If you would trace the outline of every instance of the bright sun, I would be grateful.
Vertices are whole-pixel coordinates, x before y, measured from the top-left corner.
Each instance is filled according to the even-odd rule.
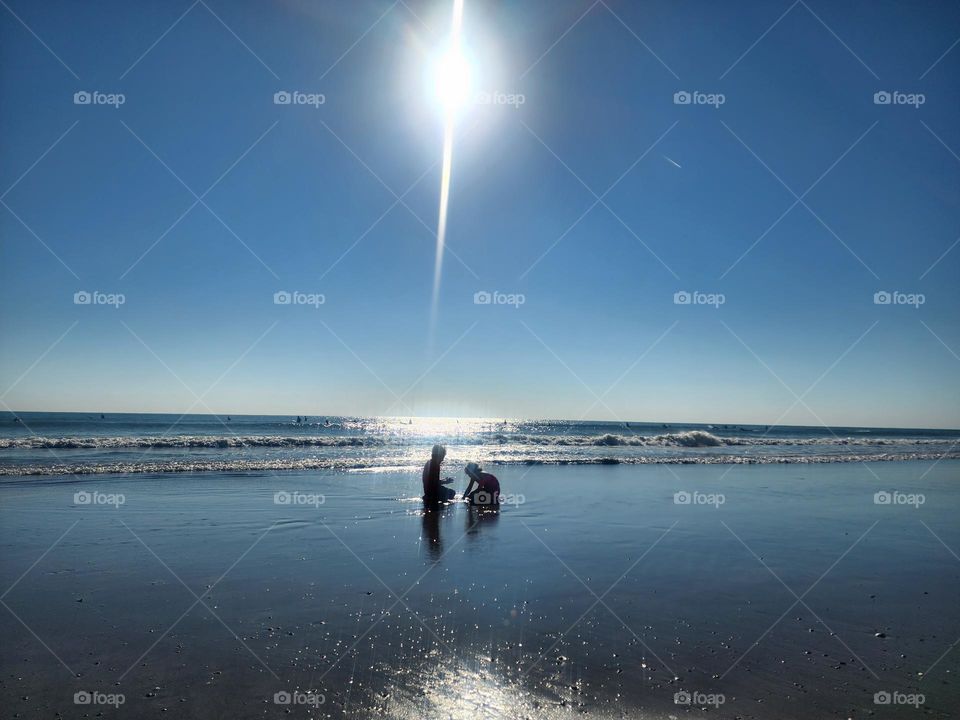
[[[470,99],[472,74],[470,64],[459,47],[459,43],[451,43],[451,47],[437,60],[434,69],[435,95],[445,114],[455,114],[464,108]]]
[[[445,119],[449,122],[469,103],[471,91],[471,66],[464,52],[461,37],[462,23],[464,6],[463,0],[454,0],[453,14],[450,33],[445,49],[433,63],[432,71],[435,96],[444,113]]]

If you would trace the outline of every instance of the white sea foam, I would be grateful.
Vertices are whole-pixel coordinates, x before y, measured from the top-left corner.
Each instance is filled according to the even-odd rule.
[[[408,463],[388,464],[381,458],[238,459],[219,460],[184,459],[180,460],[133,462],[56,462],[49,464],[28,464],[12,466],[0,466],[0,476],[48,476],[110,474],[154,474],[232,472],[237,473],[309,470],[358,471],[378,472],[391,471],[418,471],[421,465]],[[808,464],[907,461],[915,460],[938,461],[944,459],[960,459],[960,450],[943,453],[913,452],[771,455],[735,455],[727,454],[664,456],[640,456],[618,457],[609,456],[581,457],[552,456],[520,458],[497,458],[492,461],[499,465],[619,465],[746,464]]]
[[[530,434],[478,433],[470,436],[451,438],[450,442],[458,444],[538,446],[657,447],[701,448],[747,446],[865,446],[954,445],[956,440],[946,438],[816,437],[720,436],[701,430],[653,435],[627,434],[577,435],[534,435]],[[434,440],[384,434],[356,436],[276,435],[206,435],[53,437],[35,436],[16,438],[0,438],[0,449],[123,449],[260,448],[334,448],[400,446],[416,444],[432,444]]]

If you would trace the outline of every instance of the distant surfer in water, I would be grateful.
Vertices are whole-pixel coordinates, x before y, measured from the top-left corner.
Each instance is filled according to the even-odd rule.
[[[438,504],[439,502],[452,500],[456,493],[450,488],[443,486],[454,482],[452,478],[440,479],[440,468],[446,454],[446,450],[444,446],[437,444],[432,447],[431,457],[424,466],[422,474],[423,492],[423,499],[426,504]]]
[[[494,475],[482,471],[481,467],[476,462],[471,462],[466,466],[465,471],[470,480],[463,496],[471,505],[498,508],[499,506],[500,487],[498,479]]]

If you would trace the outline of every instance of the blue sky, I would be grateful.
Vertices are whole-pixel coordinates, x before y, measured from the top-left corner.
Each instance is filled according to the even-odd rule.
[[[523,105],[471,104],[458,122],[438,324],[431,334],[430,311],[443,127],[426,73],[448,30],[451,2],[251,3],[29,3],[12,0],[0,13],[0,128],[4,161],[0,169],[0,396],[14,410],[213,411],[232,413],[477,415],[625,420],[960,427],[960,198],[959,7],[954,3],[824,2],[473,2],[466,0],[464,36],[472,60],[473,91],[523,95]],[[319,107],[273,104],[274,92],[323,93]],[[124,294],[121,307],[74,304],[77,291]],[[324,294],[321,306],[273,304],[275,291]],[[124,94],[122,106],[73,104],[77,91]],[[522,306],[474,304],[478,290],[524,295]],[[922,306],[873,303],[880,291],[923,294]],[[722,106],[674,103],[680,91],[723,94]],[[723,294],[721,306],[674,303],[681,291]],[[923,94],[923,105],[874,103],[879,91]]]

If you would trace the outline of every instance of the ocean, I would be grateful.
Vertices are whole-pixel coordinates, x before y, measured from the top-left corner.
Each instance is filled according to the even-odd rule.
[[[474,461],[496,465],[687,464],[782,464],[955,459],[960,457],[960,430],[745,425],[448,418],[357,418],[332,416],[196,415],[157,414],[8,412],[0,415],[0,475],[9,476],[156,473],[276,472],[294,470],[331,470],[389,472],[413,470],[422,466],[434,442],[448,447],[448,466]]]

